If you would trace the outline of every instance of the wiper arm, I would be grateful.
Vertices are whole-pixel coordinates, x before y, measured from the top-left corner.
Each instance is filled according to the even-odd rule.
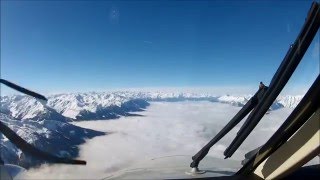
[[[0,120],[0,131],[12,142],[20,149],[24,152],[31,154],[33,156],[52,162],[57,163],[74,164],[85,165],[87,161],[69,159],[67,158],[61,158],[42,151],[36,148],[32,145],[28,143],[24,140],[18,135],[8,127],[2,122]]]
[[[266,88],[261,88],[256,92],[254,96],[250,98],[250,99],[241,109],[229,122],[213,139],[209,142],[196,154],[192,157],[193,162],[190,165],[190,167],[195,168],[193,167],[198,167],[198,166],[200,162],[208,153],[211,147],[227,134],[230,130],[234,128],[246,115],[250,113],[251,110],[255,108],[259,101],[259,98],[262,97],[265,92],[267,88],[265,87]]]
[[[225,158],[231,157],[233,154],[247,137],[255,127],[264,115],[280,93],[290,78],[293,73],[300,62],[303,56],[310,45],[319,28],[320,24],[320,13],[319,4],[315,3],[314,2],[309,12],[309,15],[304,25],[302,30],[297,39],[284,60],[282,66],[281,64],[273,78],[269,88],[264,96],[255,109],[247,119],[245,124],[245,128],[241,128],[238,133],[236,137],[232,142],[228,148],[224,151]]]
[[[9,87],[23,93],[36,98],[39,99],[46,101],[47,101],[47,98],[46,97],[42,95],[27,89],[17,85],[13,83],[3,79],[0,79],[0,83],[4,84]]]
[[[317,78],[306,94],[297,106],[284,122],[268,141],[253,155],[251,157],[247,162],[237,173],[243,175],[248,174],[252,172],[267,158],[281,146],[308,120],[314,113],[320,106],[320,74]]]
[[[65,158],[58,157],[53,155],[46,152],[44,152],[38,149],[32,145],[28,143],[2,122],[0,120],[0,132],[4,134],[9,140],[24,152],[28,153],[34,156],[51,162],[58,163],[72,164],[85,165],[87,161],[80,160],[76,160]],[[12,88],[25,94],[29,95],[38,99],[46,102],[47,98],[44,96],[37,93],[24,88],[6,80],[2,79],[0,79],[0,83],[2,83]]]

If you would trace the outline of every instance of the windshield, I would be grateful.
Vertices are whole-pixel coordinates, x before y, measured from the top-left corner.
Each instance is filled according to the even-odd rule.
[[[183,171],[189,170],[192,157],[210,141],[249,102],[255,97],[255,93],[263,87],[271,87],[271,81],[291,45],[295,43],[296,38],[304,24],[312,1],[278,2],[194,1],[1,1],[1,78],[9,80],[44,95],[25,95],[1,85],[0,121],[27,142],[40,150],[62,158],[85,160],[87,165],[76,165],[56,164],[24,152],[11,142],[4,134],[0,134],[1,158],[4,164],[15,164],[27,169],[22,179],[97,179],[106,178],[129,169],[169,167],[173,169],[182,167]],[[231,175],[240,169],[246,153],[263,145],[281,125],[298,104],[319,75],[320,70],[319,49],[319,29],[310,45],[289,81],[252,132],[227,160],[223,160],[227,149],[248,117],[249,111],[234,127],[213,145],[198,167],[206,169],[214,167],[218,175]],[[317,156],[306,164],[316,164],[320,160]]]

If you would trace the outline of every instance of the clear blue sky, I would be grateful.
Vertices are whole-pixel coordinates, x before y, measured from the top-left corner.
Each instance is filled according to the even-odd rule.
[[[191,87],[248,86],[255,87],[261,81],[269,83],[274,73],[287,51],[289,45],[293,43],[303,24],[312,1],[279,2],[275,1],[244,1],[240,2],[224,1],[211,2],[201,1],[160,1],[156,2],[148,1],[143,2],[131,1],[54,1],[1,1],[1,77],[18,83],[31,89],[46,93],[95,90],[136,87]],[[319,32],[293,79],[296,87],[311,83],[319,72]]]

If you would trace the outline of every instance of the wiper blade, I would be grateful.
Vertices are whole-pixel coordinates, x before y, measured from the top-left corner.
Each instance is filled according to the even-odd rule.
[[[52,162],[57,163],[74,164],[85,165],[87,161],[69,159],[67,158],[61,158],[42,151],[36,148],[32,145],[28,143],[13,131],[2,122],[0,120],[0,131],[12,142],[20,149],[24,152],[31,154],[31,155],[36,157],[42,159]]]
[[[280,66],[277,71],[273,78],[268,90],[262,99],[258,104],[246,121],[245,128],[241,128],[236,137],[232,142],[228,148],[224,151],[225,158],[231,157],[233,154],[247,137],[258,123],[278,96],[290,78],[293,73],[300,62],[303,56],[310,45],[319,28],[320,24],[320,11],[318,3],[313,3],[311,8],[307,19],[300,34],[284,60],[284,65]]]
[[[253,155],[251,157],[247,162],[237,173],[243,175],[248,174],[252,172],[267,158],[280,147],[311,117],[318,108],[320,108],[320,74],[317,78],[306,94],[297,106],[284,122],[268,141]]]
[[[52,162],[56,163],[75,164],[82,165],[86,165],[86,161],[81,160],[77,160],[65,158],[58,157],[53,155],[46,152],[44,152],[36,148],[32,145],[28,143],[12,130],[8,127],[2,122],[0,120],[0,132],[4,134],[9,140],[24,152],[31,154],[33,156]],[[37,93],[24,88],[6,80],[2,79],[0,79],[0,83],[2,83],[16,90],[31,96],[37,98],[38,100],[47,101],[47,98]]]
[[[250,113],[251,110],[255,108],[255,107],[258,103],[260,99],[266,91],[267,87],[263,87],[265,88],[259,88],[259,89],[255,94],[241,109],[229,122],[213,139],[209,142],[196,154],[192,157],[193,162],[190,165],[190,167],[198,167],[198,166],[200,162],[208,153],[211,147],[227,134],[230,130],[234,128],[246,115]]]
[[[18,91],[28,95],[36,98],[39,99],[46,101],[47,101],[47,98],[46,97],[42,95],[27,89],[17,85],[13,83],[3,79],[0,79],[0,83],[5,84],[5,85]]]

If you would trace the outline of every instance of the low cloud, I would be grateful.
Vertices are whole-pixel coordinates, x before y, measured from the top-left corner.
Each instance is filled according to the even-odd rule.
[[[125,117],[117,120],[101,121],[87,121],[75,123],[80,126],[93,129],[112,133],[108,135],[94,138],[87,141],[84,145],[80,146],[81,150],[79,159],[85,159],[88,166],[57,165],[43,165],[41,168],[29,170],[25,178],[28,179],[42,179],[46,178],[53,179],[100,179],[106,177],[115,172],[129,167],[143,160],[149,160],[152,158],[171,155],[193,155],[221,130],[226,123],[238,112],[240,108],[226,104],[206,102],[188,102],[162,103],[158,102],[153,104],[143,113],[144,117]],[[241,161],[244,157],[245,153],[265,143],[276,129],[280,126],[292,110],[284,108],[267,114],[231,159]],[[241,124],[239,125],[214,146],[210,149],[209,156],[220,158],[224,158],[223,152],[229,145],[239,129]],[[184,166],[188,167],[189,163]]]

